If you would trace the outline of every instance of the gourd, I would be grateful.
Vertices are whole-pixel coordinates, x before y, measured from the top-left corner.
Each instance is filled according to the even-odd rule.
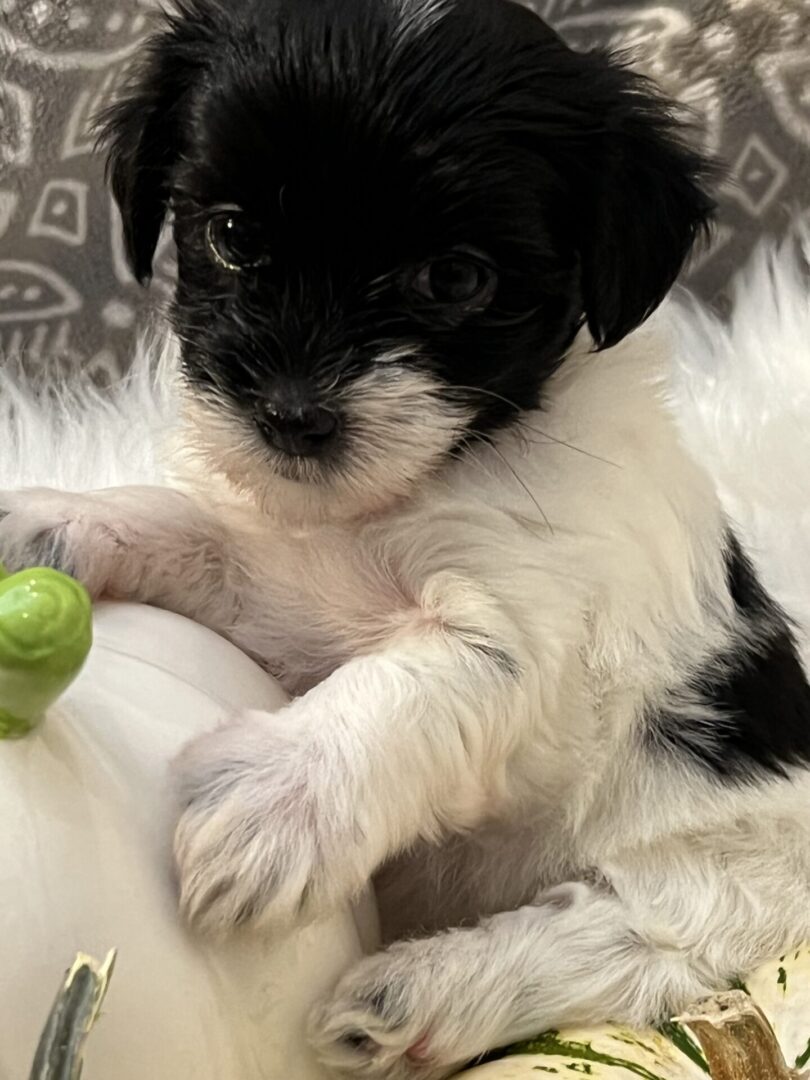
[[[325,1080],[306,1047],[303,1027],[311,1006],[375,937],[373,916],[346,910],[284,939],[248,935],[218,945],[193,938],[178,920],[171,859],[171,839],[175,817],[169,765],[186,741],[213,728],[243,708],[277,711],[287,700],[278,685],[237,649],[206,629],[172,614],[137,605],[101,604],[91,613],[89,601],[75,581],[38,569],[0,582],[0,895],[0,1077],[18,1080],[92,1080],[267,1080]],[[102,958],[117,950],[115,974],[88,959]],[[60,1051],[73,1013],[71,1061]]]
[[[72,579],[49,568],[38,568],[9,576],[0,563],[0,739],[23,737],[79,673],[88,655],[92,641],[91,603],[86,591]]]
[[[465,1072],[462,1080],[535,1080],[581,1076],[604,1080],[709,1080],[789,1080],[810,1074],[810,946],[803,946],[765,965],[737,989],[692,1007],[680,1019],[655,1030],[634,1031],[616,1024],[542,1034],[511,1049],[505,1057]]]

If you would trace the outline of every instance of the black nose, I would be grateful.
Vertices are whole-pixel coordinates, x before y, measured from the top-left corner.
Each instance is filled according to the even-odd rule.
[[[321,452],[327,447],[337,429],[337,416],[332,412],[320,406],[309,406],[290,408],[268,406],[257,419],[257,423],[264,436],[275,448],[291,455],[300,456],[312,456]]]

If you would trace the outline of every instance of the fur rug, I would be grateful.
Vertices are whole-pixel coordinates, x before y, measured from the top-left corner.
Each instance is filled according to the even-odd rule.
[[[810,222],[798,226],[792,238],[779,246],[762,246],[734,285],[732,317],[725,323],[685,293],[677,294],[655,317],[675,334],[671,397],[687,445],[714,478],[728,513],[758,563],[766,584],[803,630],[806,653],[810,627],[810,279]],[[0,489],[42,485],[81,490],[127,484],[165,483],[168,472],[161,452],[179,421],[175,356],[171,346],[152,337],[140,341],[130,375],[111,391],[103,393],[80,381],[43,390],[26,381],[8,361],[0,370],[0,431],[4,432],[0,460]]]
[[[678,340],[672,382],[673,405],[688,448],[712,475],[727,513],[759,566],[764,583],[801,628],[806,659],[810,660],[810,383],[810,221],[806,219],[783,244],[761,246],[733,285],[731,317],[726,324],[689,297],[679,295],[670,312]]]

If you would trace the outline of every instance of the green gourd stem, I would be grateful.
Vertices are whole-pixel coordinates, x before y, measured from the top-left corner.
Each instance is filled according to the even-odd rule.
[[[49,568],[36,568],[11,575],[0,565],[0,740],[17,739],[30,733],[48,709],[76,678],[85,663],[92,644],[92,606],[89,596],[80,584],[66,575]]]
[[[112,975],[116,955],[113,949],[102,963],[80,953],[67,975],[55,1001],[36,1051],[29,1080],[80,1080],[82,1073],[83,1053],[86,1040],[98,1018]]]
[[[687,1014],[678,1018],[678,1022],[690,1029],[699,1040],[709,1065],[712,1080],[791,1080],[799,1075],[788,1068],[773,1030],[762,1012],[751,998],[741,990],[731,990],[699,1003]]]

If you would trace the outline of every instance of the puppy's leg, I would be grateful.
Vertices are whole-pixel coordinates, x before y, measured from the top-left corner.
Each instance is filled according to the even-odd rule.
[[[86,494],[75,494],[45,489],[0,493],[0,558],[10,571],[45,565],[71,573],[87,587],[92,596],[143,601],[186,615],[221,631],[230,627],[238,604],[239,580],[232,542],[222,525],[181,492],[162,487],[127,487]]]
[[[658,948],[637,929],[628,911],[616,896],[581,884],[568,884],[549,891],[530,906],[487,919],[474,928],[453,930],[425,939],[398,943],[356,965],[339,983],[331,997],[311,1017],[311,1039],[320,1058],[337,1073],[389,1080],[438,1080],[486,1052],[551,1028],[609,1019],[640,1025],[662,1017],[712,990],[704,975],[683,954]]]
[[[612,1020],[640,1027],[672,1016],[699,997],[714,992],[810,935],[810,846],[804,818],[785,818],[786,804],[798,796],[800,806],[806,804],[808,782],[796,780],[761,790],[755,818],[716,820],[714,831],[667,838],[647,847],[624,848],[604,867],[611,885],[566,884],[541,892],[529,906],[485,920],[472,929],[452,930],[427,939],[398,943],[352,968],[312,1019],[312,1039],[322,1058],[337,1069],[353,1075],[402,1080],[411,1076],[435,1080],[482,1053],[553,1028]]]
[[[360,891],[381,862],[415,842],[471,827],[507,796],[506,762],[526,725],[527,708],[520,664],[509,640],[510,630],[493,605],[464,583],[437,579],[426,588],[422,607],[412,621],[425,627],[375,654],[354,659],[274,718],[256,713],[193,744],[180,760],[181,795],[186,808],[177,830],[176,849],[185,913],[199,927],[219,932],[241,922],[275,922],[316,915]],[[488,630],[476,632],[472,614],[484,612]]]

